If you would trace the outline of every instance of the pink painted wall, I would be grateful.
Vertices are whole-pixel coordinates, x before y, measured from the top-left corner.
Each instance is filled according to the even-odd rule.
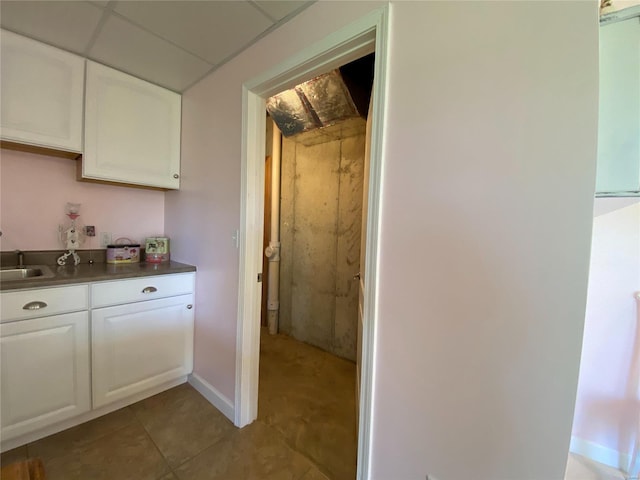
[[[427,473],[441,479],[563,479],[570,438],[585,310],[595,175],[597,108],[598,11],[596,2],[393,2],[391,6],[388,106],[383,131],[385,145],[380,239],[378,311],[374,374],[371,478],[375,480],[424,478]],[[184,97],[183,192],[167,194],[167,233],[180,239],[177,254],[199,266],[196,320],[196,372],[230,399],[234,399],[238,253],[231,238],[239,226],[242,84],[377,7],[377,3],[347,2],[317,2],[188,91]]]
[[[0,239],[0,249],[4,251],[17,249],[28,250],[62,250],[63,246],[58,241],[58,224],[69,222],[64,209],[67,202],[82,203],[79,222],[86,225],[95,225],[97,234],[103,231],[113,233],[113,240],[124,235],[136,241],[144,241],[144,237],[164,233],[164,192],[77,182],[75,176],[76,163],[71,160],[2,149],[0,154],[0,229],[3,233]],[[88,239],[81,249],[101,248],[99,236]]]
[[[573,430],[572,450],[601,462],[628,471],[636,442],[640,442],[640,333],[640,309],[634,297],[635,292],[640,292],[640,199],[599,198],[596,202],[588,295],[583,348]]]
[[[374,478],[421,478],[427,473],[442,479],[560,479],[564,477],[577,380],[585,306],[591,229],[597,129],[598,41],[597,4],[586,2],[402,2],[394,5],[391,47],[382,219],[374,426]]]
[[[233,237],[238,227],[240,172],[233,146],[221,140],[233,130],[235,112],[227,104],[227,99],[216,98],[219,91],[234,92],[233,86],[228,84],[212,89],[203,88],[201,83],[182,96],[182,142],[181,191],[166,193],[166,230],[172,241],[172,256],[197,266],[194,357],[194,372],[212,385],[233,403],[234,396],[238,269],[238,251]]]

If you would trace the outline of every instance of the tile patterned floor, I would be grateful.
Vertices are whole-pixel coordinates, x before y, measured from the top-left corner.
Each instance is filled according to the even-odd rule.
[[[564,480],[625,480],[627,477],[620,471],[611,467],[599,463],[582,456],[573,453],[569,453],[566,472]]]
[[[285,336],[264,334],[261,340],[261,360],[258,421],[239,430],[187,383],[107,415],[2,454],[2,464],[31,457],[41,457],[49,480],[250,480],[257,479],[326,480],[347,480],[355,478],[356,458],[355,393],[355,365]]]

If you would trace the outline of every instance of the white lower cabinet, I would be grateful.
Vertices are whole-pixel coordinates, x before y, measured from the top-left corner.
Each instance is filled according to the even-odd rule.
[[[93,406],[96,408],[130,396],[192,372],[193,359],[193,295],[181,295],[173,297],[97,309],[92,311]]]
[[[180,273],[68,286],[2,292],[0,319],[0,437],[4,451],[108,412],[110,408],[118,408],[168,388],[192,372],[195,273]]]
[[[1,354],[0,380],[2,396],[1,407],[1,436],[4,441],[89,411],[91,407],[90,390],[88,312],[77,312],[0,324]]]

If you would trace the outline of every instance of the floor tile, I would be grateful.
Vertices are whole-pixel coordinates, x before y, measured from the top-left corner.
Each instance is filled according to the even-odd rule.
[[[130,408],[124,408],[103,416],[34,442],[28,445],[29,457],[39,457],[45,462],[59,456],[67,456],[71,453],[77,451],[87,444],[113,432],[115,432],[137,421]]]
[[[568,459],[567,467],[565,476],[565,480],[624,480],[626,477],[621,471],[600,463],[594,461],[582,456],[570,453]]]
[[[245,428],[238,429],[194,389],[189,384],[184,384],[102,417],[3,454],[3,462],[39,456],[44,462],[48,480],[258,480],[348,480],[356,477],[355,364],[283,335],[270,336],[265,332],[261,341],[261,347],[258,420]]]
[[[282,335],[271,336],[263,334],[261,340],[261,353],[258,418],[274,428],[283,435],[288,444],[315,462],[334,479],[355,479],[357,447],[355,389],[355,364]]]
[[[5,452],[1,454],[0,461],[0,465],[7,465],[19,461],[25,460],[28,458],[27,453],[27,449],[26,445],[25,445]]]
[[[330,478],[328,477],[319,470],[314,466],[302,476],[300,480],[330,480]]]
[[[165,391],[142,400],[130,406],[136,417],[147,424],[157,418],[158,413],[162,414],[167,410],[174,409],[181,403],[186,400],[195,397],[194,393],[198,393],[188,383],[184,383],[175,387]]]
[[[159,479],[157,480],[179,480],[177,476],[172,472],[169,473],[163,476]]]
[[[48,480],[112,480],[117,479],[156,480],[170,471],[167,464],[141,425],[136,422],[130,425],[84,445],[67,455],[54,458],[45,462],[45,468]]]
[[[136,416],[140,421],[171,467],[175,467],[212,445],[223,437],[236,429],[230,421],[188,384],[185,384],[137,403],[131,407]]]
[[[269,427],[262,422],[257,421],[234,434],[226,437],[176,469],[176,474],[180,480],[259,480],[266,479],[297,480],[302,478],[313,466],[304,456],[287,446],[275,430]]]

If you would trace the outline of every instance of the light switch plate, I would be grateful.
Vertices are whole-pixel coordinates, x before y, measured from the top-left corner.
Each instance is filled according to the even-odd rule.
[[[104,249],[105,248],[112,243],[112,234],[109,232],[101,232],[101,245]]]

